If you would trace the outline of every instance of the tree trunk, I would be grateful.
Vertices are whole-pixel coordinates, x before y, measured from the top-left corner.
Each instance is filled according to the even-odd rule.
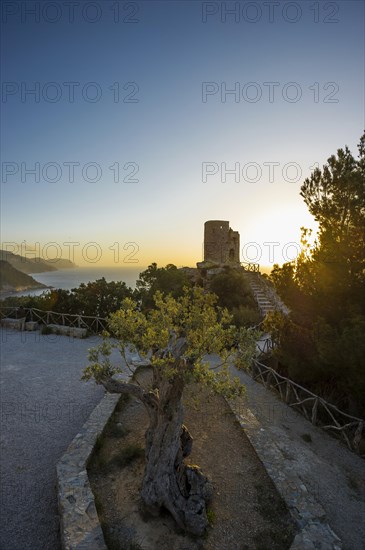
[[[171,513],[179,527],[195,535],[203,535],[208,524],[206,509],[206,503],[211,499],[213,491],[211,484],[196,466],[192,467],[184,465],[184,458],[190,454],[192,447],[192,438],[183,423],[183,416],[182,395],[185,383],[183,377],[176,374],[169,380],[161,376],[157,369],[153,371],[154,377],[152,391],[144,391],[142,387],[136,384],[126,383],[110,378],[100,380],[109,392],[116,393],[131,393],[145,405],[150,418],[150,423],[146,435],[146,466],[142,485],[141,496],[144,510],[156,516],[163,507]],[[170,346],[161,352],[160,357],[166,354],[174,359],[179,372],[180,361],[186,345],[184,338],[173,339]]]
[[[181,400],[183,384],[175,381],[171,384],[165,382],[160,389],[158,406],[150,409],[150,425],[146,435],[146,465],[141,493],[144,510],[154,515],[158,515],[162,507],[171,513],[179,527],[195,535],[202,535],[208,524],[206,513],[206,504],[212,495],[212,486],[206,478],[197,467],[189,467],[184,464],[183,459],[190,454],[192,446],[192,439],[186,427],[182,424],[183,418],[183,409]]]

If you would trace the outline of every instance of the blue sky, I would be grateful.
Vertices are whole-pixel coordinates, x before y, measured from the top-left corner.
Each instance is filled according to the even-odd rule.
[[[107,1],[74,3],[74,22],[63,2],[8,2],[3,12],[2,65],[2,243],[39,243],[39,249],[54,241],[66,252],[71,249],[63,244],[72,241],[77,263],[88,263],[94,252],[100,263],[113,264],[117,247],[120,251],[118,262],[128,268],[128,252],[136,250],[134,258],[144,267],[153,261],[189,266],[202,259],[203,223],[210,219],[230,220],[232,228],[241,233],[241,259],[270,263],[268,243],[276,243],[273,261],[283,262],[296,252],[286,244],[299,241],[300,226],[315,227],[299,194],[300,185],[316,163],[322,165],[331,154],[347,144],[354,153],[364,126],[364,3],[360,1],[318,2],[274,2],[270,12],[268,2],[223,2],[173,1],[111,2]],[[23,10],[39,9],[39,20]],[[24,93],[31,88],[39,88],[39,97]],[[39,178],[25,171],[38,166]],[[224,168],[240,172],[223,177]],[[70,181],[70,162],[74,168],[74,181]],[[237,94],[224,95],[224,90],[236,89]],[[115,9],[119,6],[119,21],[114,22]],[[235,14],[224,14],[229,8],[237,9]],[[74,89],[74,101],[70,101],[70,88]],[[119,163],[119,182],[114,180]],[[204,97],[203,90],[216,91]]]

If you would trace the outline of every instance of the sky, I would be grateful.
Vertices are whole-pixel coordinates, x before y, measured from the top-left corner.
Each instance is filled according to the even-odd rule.
[[[241,260],[266,265],[292,260],[298,252],[301,226],[317,229],[300,194],[300,186],[316,165],[322,166],[337,149],[347,145],[355,155],[364,126],[364,4],[361,0],[280,2],[120,1],[3,2],[2,8],[1,244],[10,251],[53,258],[61,255],[83,265],[147,266],[152,262],[193,266],[202,259],[204,222],[208,220],[229,220],[232,228],[241,234]]]

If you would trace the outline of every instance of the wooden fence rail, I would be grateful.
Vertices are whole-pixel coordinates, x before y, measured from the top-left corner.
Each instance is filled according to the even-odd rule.
[[[243,262],[241,262],[241,265],[244,270],[244,271],[258,273],[260,272],[260,268],[259,264],[255,263]]]
[[[64,313],[59,313],[51,311],[45,311],[34,308],[0,307],[0,318],[15,318],[24,317],[30,321],[36,321],[43,325],[53,324],[81,328],[86,328],[91,334],[99,334],[108,328],[107,319],[99,317],[81,315]]]
[[[273,369],[255,360],[252,365],[250,374],[255,380],[260,382],[266,387],[275,391],[287,405],[297,410],[302,414],[314,425],[318,426],[343,440],[351,450],[361,454],[360,447],[360,443],[365,436],[364,426],[365,422],[363,419],[352,416],[340,410],[334,405],[329,403],[322,398],[302,386],[283,376],[278,373]]]
[[[278,373],[273,369],[254,359],[250,371],[250,373],[254,380],[261,382],[264,386],[275,391],[286,404],[302,413],[311,423],[341,438],[350,449],[360,454],[360,442],[365,438],[364,420],[345,413],[316,394]],[[104,318],[73,314],[59,313],[51,311],[45,311],[33,308],[0,307],[0,319],[26,317],[26,320],[37,321],[41,324],[59,324],[67,326],[87,328],[91,334],[99,334],[103,331],[108,329],[107,319]],[[260,347],[261,354],[269,352],[273,346],[271,339],[267,338]]]

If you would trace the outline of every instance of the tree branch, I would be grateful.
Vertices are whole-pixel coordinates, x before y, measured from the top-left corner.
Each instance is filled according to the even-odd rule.
[[[109,393],[118,393],[123,394],[128,393],[134,396],[142,401],[144,397],[144,393],[143,388],[135,384],[131,384],[126,382],[118,381],[112,378],[103,378],[99,381]]]
[[[100,380],[105,389],[110,393],[124,394],[128,394],[132,395],[138,399],[148,408],[153,408],[157,407],[158,403],[158,396],[153,392],[145,392],[142,387],[138,385],[116,380],[112,378],[105,378]]]

